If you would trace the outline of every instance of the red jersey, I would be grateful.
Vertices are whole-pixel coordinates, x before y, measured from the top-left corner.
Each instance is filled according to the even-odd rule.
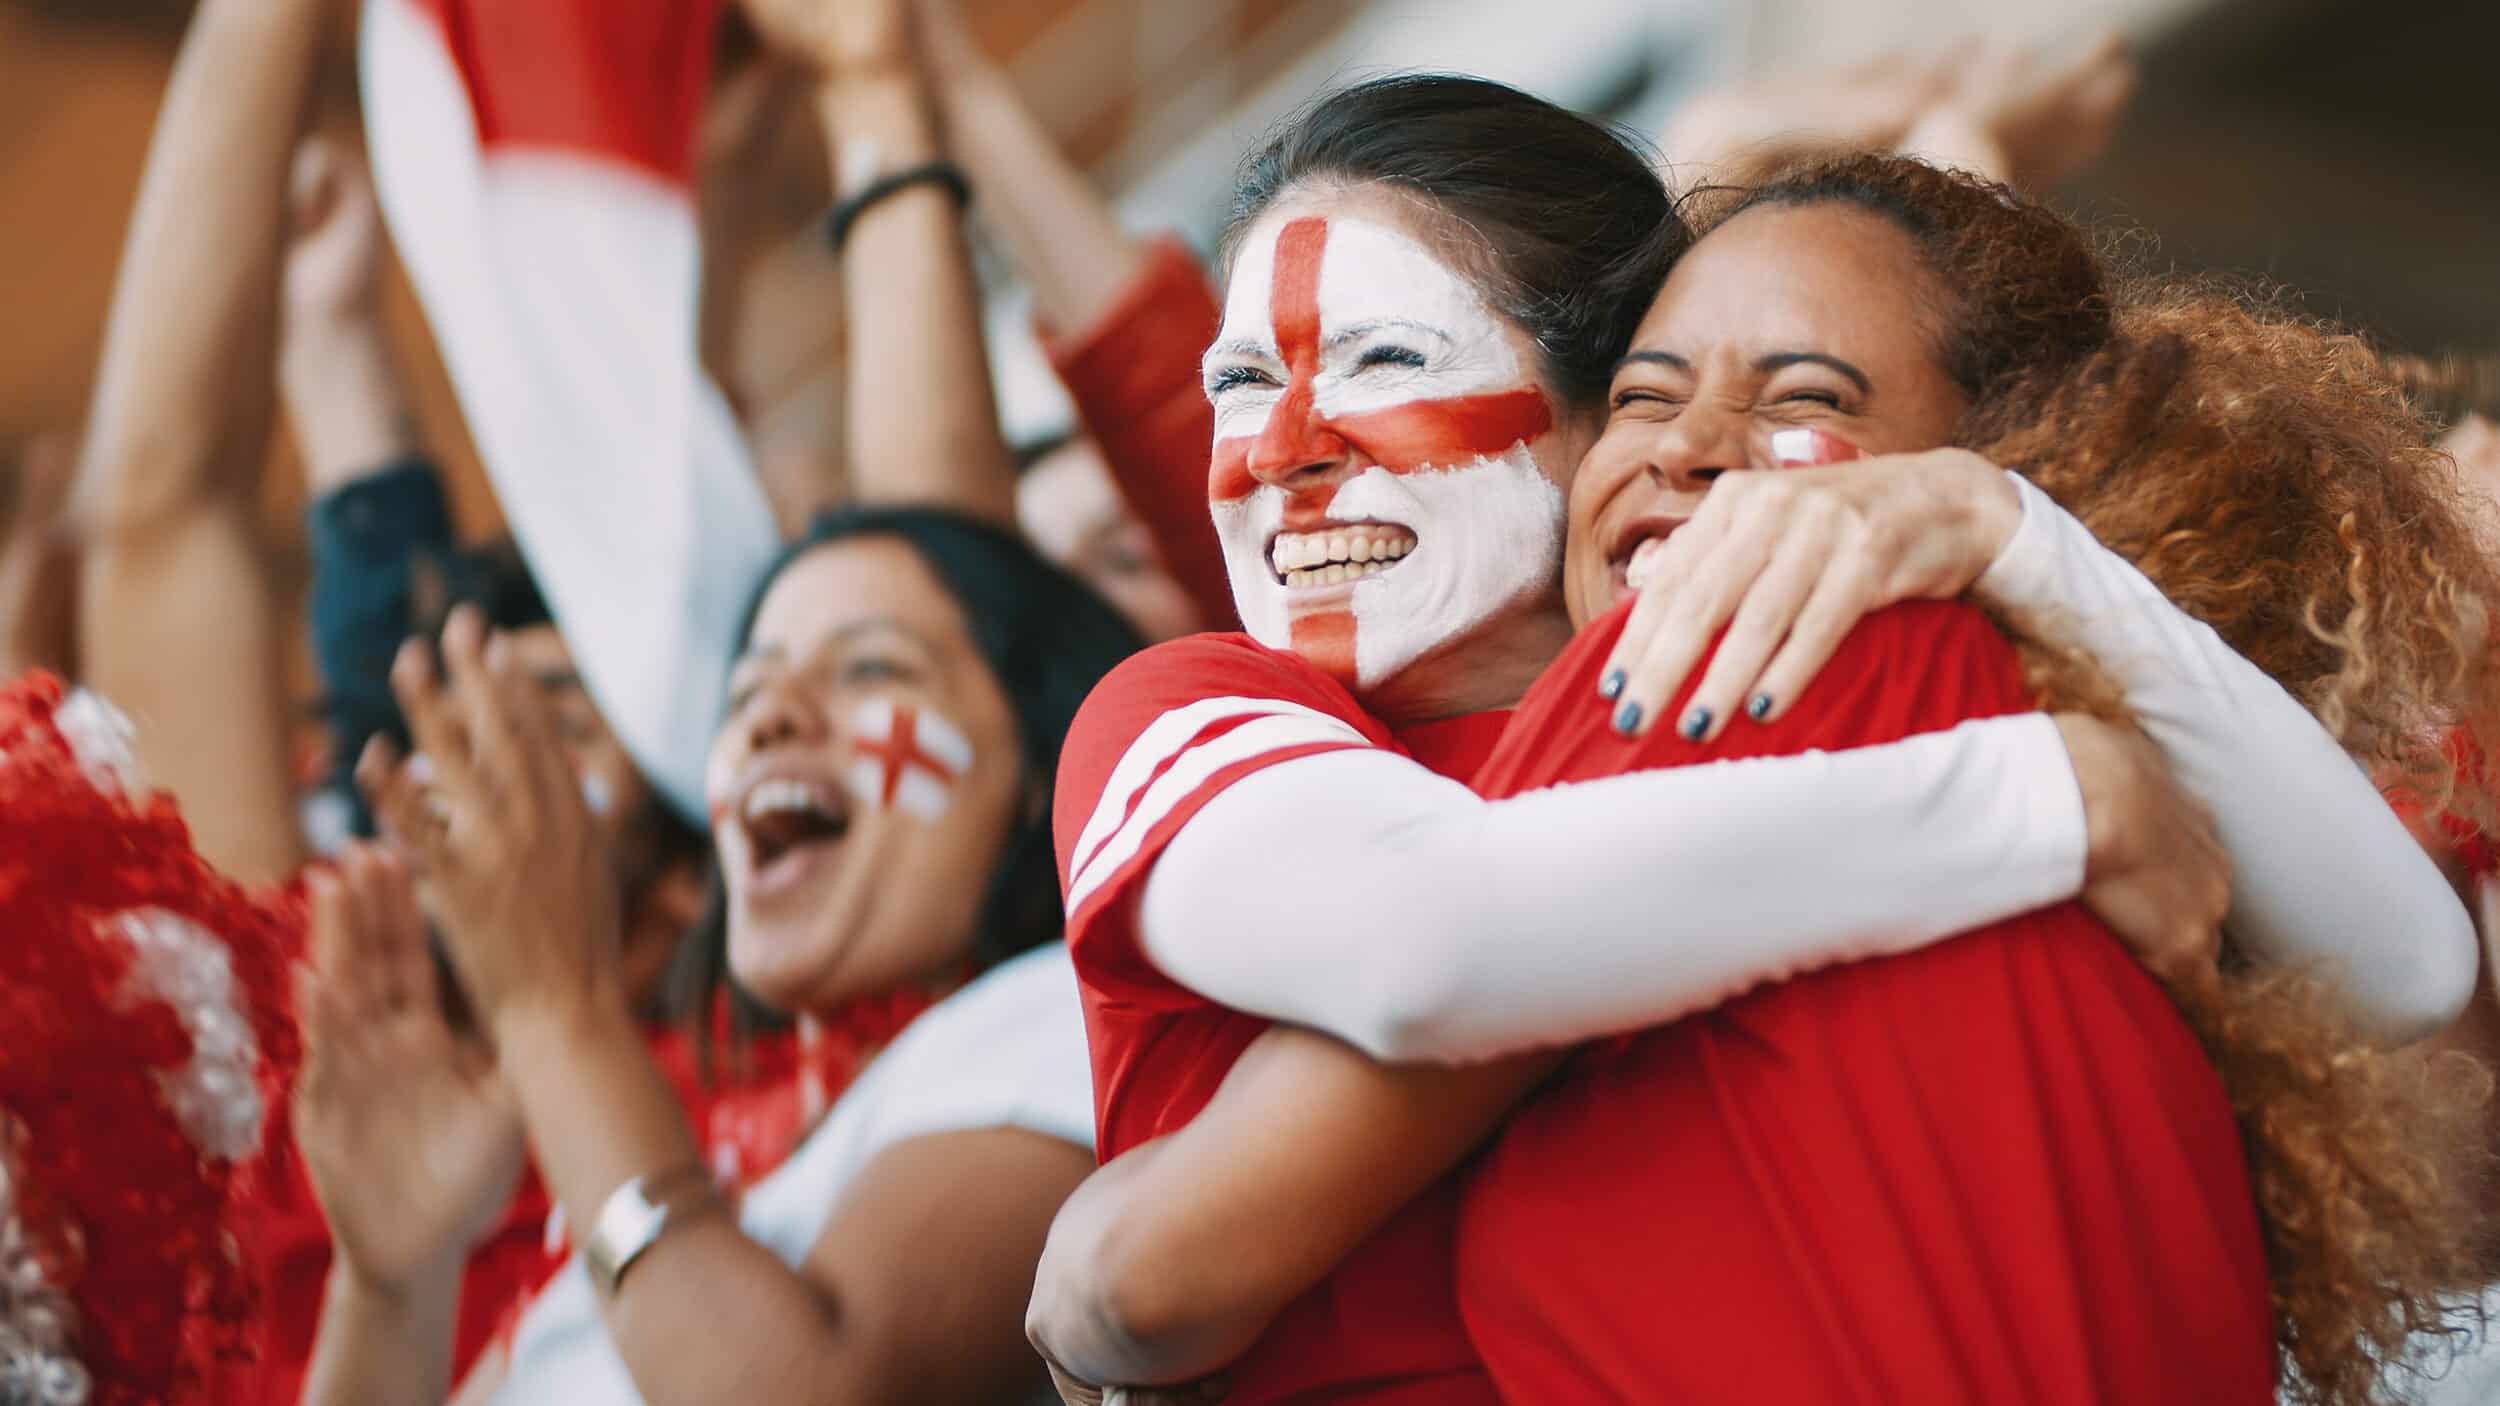
[[[1157,646],[1127,660],[1103,681],[1078,715],[1061,755],[1056,803],[1059,855],[1069,906],[1067,941],[1079,979],[1093,1060],[1099,1151],[1104,1160],[1184,1125],[1206,1106],[1239,1054],[1272,1023],[1216,1004],[1163,976],[1143,951],[1134,915],[1144,879],[1163,847],[1206,802],[1246,775],[1296,757],[1356,747],[1397,751],[1454,778],[1471,776],[1491,750],[1505,714],[1482,714],[1394,734],[1364,711],[1341,685],[1292,654],[1269,650],[1240,635],[1200,635]],[[1324,1280],[1284,1310],[1252,1349],[1227,1369],[1230,1405],[1338,1400],[1442,1406],[1498,1403],[1466,1337],[1453,1292],[1458,1183],[1447,1179],[1392,1218]]]
[[[1208,509],[1207,480],[1215,418],[1201,381],[1200,359],[1220,328],[1221,308],[1189,248],[1169,236],[1147,241],[1138,275],[1087,328],[1041,330],[1041,343],[1128,504],[1148,530],[1162,561],[1211,626],[1231,624],[1237,617],[1223,552]]]
[[[1460,1296],[1470,1330],[1504,1396],[1515,1402],[1981,1403],[2272,1403],[2273,1331],[2260,1233],[2232,1116],[2219,1079],[2161,989],[2093,917],[2066,903],[1902,955],[1808,973],[1671,1026],[1591,1047],[1515,1118],[1470,1182],[1461,1227]],[[1489,797],[1653,767],[1876,744],[2030,706],[2013,652],[1974,608],[1927,602],[1887,610],[1864,622],[1786,717],[1763,726],[1739,721],[1712,745],[1692,745],[1664,726],[1637,740],[1614,735],[1595,691],[1624,612],[1586,631],[1536,685],[1478,784]],[[1813,856],[1799,855],[1798,882],[1813,882]]]

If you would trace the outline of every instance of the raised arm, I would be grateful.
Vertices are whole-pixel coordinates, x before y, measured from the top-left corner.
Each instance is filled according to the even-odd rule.
[[[203,853],[231,873],[271,880],[291,871],[301,854],[287,788],[286,720],[274,595],[254,528],[254,479],[270,423],[276,278],[287,211],[288,170],[324,26],[328,0],[207,0],[194,15],[160,111],[114,293],[75,499],[83,536],[78,649],[86,680],[143,723],[151,772],[181,800]]]
[[[2479,955],[2472,921],[2454,892],[2362,770],[2295,698],[2168,599],[2132,564],[2100,545],[2085,527],[2028,481],[2015,477],[2024,502],[2021,524],[1974,591],[2040,635],[2091,654],[2114,677],[2139,725],[2163,749],[2180,784],[2209,808],[2238,876],[2226,929],[2251,957],[2278,965],[2323,967],[2365,1028],[2390,1045],[2421,1038],[2449,1025],[2473,996]]]
[[[920,0],[928,54],[953,147],[977,190],[984,226],[995,233],[1030,288],[1043,345],[1124,497],[1151,535],[1157,553],[1211,627],[1227,628],[1237,613],[1207,506],[1206,475],[1214,424],[1200,378],[1200,360],[1220,321],[1220,309],[1193,254],[1175,238],[1143,239],[1129,234],[1100,192],[1043,127],[1010,79],[973,43],[952,0]]]
[[[356,830],[371,833],[349,773],[368,738],[397,725],[387,677],[391,660],[416,623],[412,596],[421,561],[446,559],[455,544],[449,510],[434,465],[418,453],[404,391],[379,308],[380,216],[360,154],[346,138],[323,134],[307,140],[297,155],[294,179],[294,242],[286,258],[279,368],[280,391],[304,462],[307,492],[306,540],[312,566],[306,614],[334,760],[332,788],[355,807]]]
[[[851,489],[862,503],[936,503],[1010,526],[1014,525],[1014,469],[1001,435],[983,338],[981,299],[964,232],[964,213],[953,192],[940,183],[920,180],[859,207],[840,252],[850,351],[845,361]],[[836,4],[823,0],[745,0],[760,30],[779,47],[816,67],[826,82],[816,101],[832,160],[836,204],[851,200],[886,178],[949,158],[908,0]]]

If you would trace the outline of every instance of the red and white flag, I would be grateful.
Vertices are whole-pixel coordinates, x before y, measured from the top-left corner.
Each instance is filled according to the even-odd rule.
[[[369,139],[380,202],[430,322],[504,512],[609,723],[667,795],[690,815],[701,815],[700,775],[748,590],[777,547],[776,529],[727,401],[700,368],[694,156],[722,0],[366,0],[361,57]]]
[[[877,697],[860,703],[851,720],[850,743],[854,758],[847,776],[854,796],[865,807],[898,809],[925,820],[935,820],[948,809],[954,786],[970,766],[974,755],[969,739],[946,718],[932,710]]]

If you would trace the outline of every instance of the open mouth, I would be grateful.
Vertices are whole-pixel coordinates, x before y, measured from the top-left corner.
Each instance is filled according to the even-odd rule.
[[[1393,569],[1415,549],[1419,541],[1412,529],[1389,523],[1333,524],[1314,532],[1278,532],[1269,543],[1269,562],[1275,578],[1289,590],[1327,587],[1360,581]]]
[[[748,790],[738,810],[739,823],[750,844],[750,868],[759,889],[768,891],[793,881],[833,852],[847,835],[851,824],[849,797],[837,788],[820,782],[784,777],[759,781]]]
[[[1608,565],[1619,592],[1638,591],[1656,567],[1661,550],[1669,538],[1690,517],[1648,514],[1631,521],[1616,533],[1609,549]]]

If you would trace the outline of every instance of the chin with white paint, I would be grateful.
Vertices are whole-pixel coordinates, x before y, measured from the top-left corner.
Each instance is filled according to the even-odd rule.
[[[1424,657],[1467,637],[1504,614],[1550,590],[1559,570],[1564,524],[1564,496],[1523,447],[1458,468],[1396,475],[1374,465],[1338,490],[1327,522],[1307,532],[1282,532],[1286,495],[1265,485],[1245,501],[1218,506],[1217,521],[1245,631],[1268,648],[1297,651],[1362,692],[1382,686]]]

